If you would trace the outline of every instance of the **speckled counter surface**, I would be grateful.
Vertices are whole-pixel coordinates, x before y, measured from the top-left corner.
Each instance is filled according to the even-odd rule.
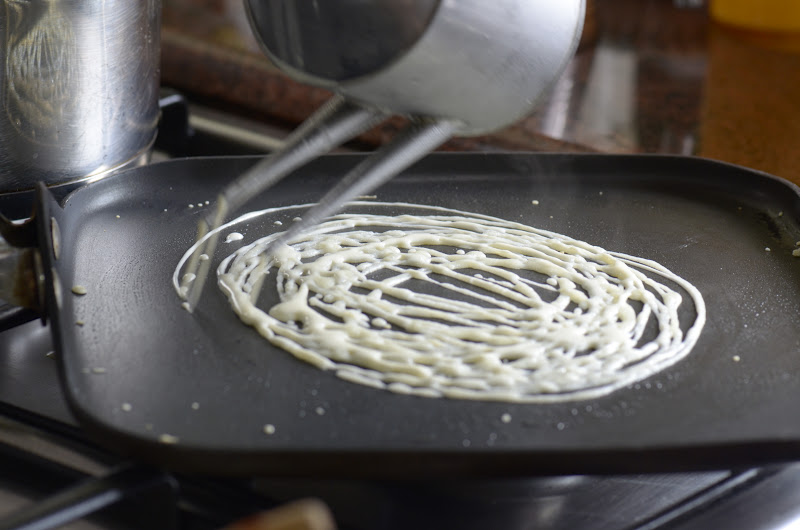
[[[453,140],[444,148],[454,150],[498,150],[647,152],[675,153],[715,158],[762,170],[800,183],[800,53],[744,33],[711,23],[704,9],[679,8],[673,0],[596,0],[591,23],[592,35],[534,113],[520,123],[490,136]],[[301,121],[329,96],[326,91],[297,84],[284,76],[260,53],[247,25],[240,0],[163,0],[162,83],[186,93],[190,98],[223,107],[247,116],[290,127]],[[381,143],[394,133],[401,121],[394,120],[360,138],[365,145]]]

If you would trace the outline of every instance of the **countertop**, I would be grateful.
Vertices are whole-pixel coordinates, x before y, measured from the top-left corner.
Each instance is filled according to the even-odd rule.
[[[675,0],[596,0],[592,5],[582,46],[563,74],[530,117],[493,135],[453,140],[443,147],[449,150],[520,150],[569,152],[668,153],[708,157],[754,168],[800,183],[800,75],[800,36],[779,41],[711,22],[704,7],[680,7],[700,3]],[[246,21],[241,0],[163,0],[162,61],[162,84],[181,91],[192,100],[216,106],[269,123],[289,127],[301,122],[330,95],[321,89],[300,85],[280,73],[259,50]],[[366,147],[384,142],[395,133],[402,120],[395,119],[359,138]]]

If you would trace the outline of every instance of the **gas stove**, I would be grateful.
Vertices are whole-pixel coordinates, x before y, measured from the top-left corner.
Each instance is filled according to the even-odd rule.
[[[792,464],[767,468],[618,476],[567,476],[542,478],[444,481],[374,481],[256,477],[241,479],[180,475],[152,468],[96,445],[83,431],[66,406],[61,390],[48,326],[6,306],[0,344],[0,529],[64,528],[77,529],[159,528],[166,529],[218,529],[240,518],[302,498],[316,497],[330,506],[340,528],[363,529],[439,528],[490,529],[696,529],[715,528],[780,529],[800,527],[800,465]],[[165,90],[161,97],[162,119],[152,161],[188,156],[264,154],[280,146],[286,131],[188,103],[180,94]],[[24,194],[0,198],[0,207],[5,214],[21,218],[29,211],[31,199]],[[54,191],[62,196],[75,188],[66,186]]]

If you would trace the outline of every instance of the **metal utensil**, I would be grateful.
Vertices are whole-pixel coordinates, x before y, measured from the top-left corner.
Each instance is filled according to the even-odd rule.
[[[274,244],[286,242],[360,194],[369,192],[426,155],[454,135],[479,135],[504,126],[527,114],[541,93],[557,78],[576,48],[582,28],[585,0],[499,0],[495,1],[387,0],[366,3],[358,0],[340,0],[333,2],[266,0],[245,0],[250,22],[267,55],[288,74],[301,81],[331,89],[338,94],[294,133],[288,144],[221,192],[214,213],[198,223],[198,242],[224,222],[228,214],[300,166],[371,127],[392,113],[412,117],[411,124],[386,146],[342,178],[341,182]],[[207,278],[210,260],[201,260],[199,255],[213,256],[218,238],[214,235],[205,239],[186,268],[185,307],[191,311],[198,302]]]

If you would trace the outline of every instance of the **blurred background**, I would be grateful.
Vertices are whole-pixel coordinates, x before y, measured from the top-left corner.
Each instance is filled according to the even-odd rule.
[[[543,100],[535,113],[516,125],[491,136],[453,140],[444,149],[495,150],[596,151],[620,153],[669,153],[704,156],[740,164],[800,182],[800,152],[795,143],[800,131],[800,3],[790,0],[589,0],[583,38],[577,55]],[[164,0],[161,85],[177,89],[193,102],[225,110],[281,129],[292,128],[329,96],[325,91],[296,84],[277,71],[260,51],[251,34],[239,0]],[[396,121],[360,137],[361,148],[382,143],[396,131]]]
[[[790,0],[712,0],[589,0],[583,38],[577,55],[532,116],[513,127],[491,136],[450,142],[446,149],[557,150],[685,154],[721,159],[800,181],[800,154],[795,141],[800,131],[800,99],[797,94],[800,78],[800,3]],[[164,0],[161,84],[181,90],[188,98],[282,127],[290,127],[302,120],[328,96],[323,90],[300,86],[281,75],[258,50],[238,0]],[[361,138],[365,146],[382,142],[395,130],[391,124]]]

